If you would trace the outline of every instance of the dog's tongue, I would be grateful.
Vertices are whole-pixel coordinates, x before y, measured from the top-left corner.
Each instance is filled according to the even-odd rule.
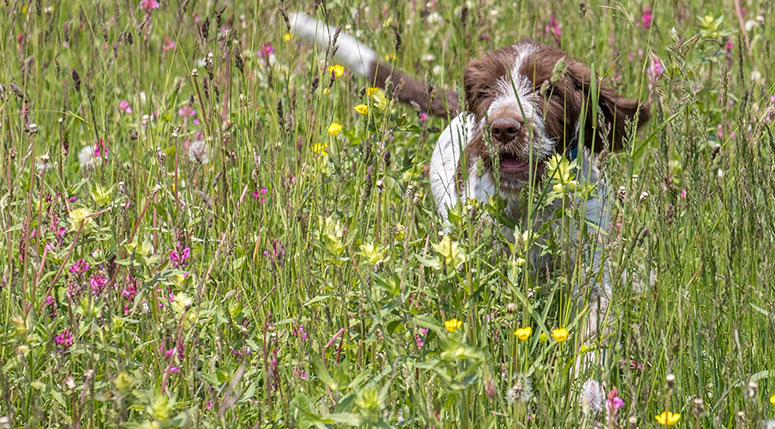
[[[528,172],[530,165],[528,161],[522,162],[516,160],[516,159],[502,158],[500,160],[500,167],[502,172],[507,173],[517,173]]]

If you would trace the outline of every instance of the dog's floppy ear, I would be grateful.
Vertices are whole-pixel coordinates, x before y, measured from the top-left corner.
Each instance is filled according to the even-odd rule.
[[[485,109],[496,95],[497,88],[494,87],[501,78],[508,76],[515,59],[515,52],[512,45],[489,52],[480,58],[469,61],[464,70],[464,93],[466,109],[481,118]]]
[[[607,124],[597,123],[597,133],[593,134],[594,130],[593,125],[599,110],[587,107],[584,128],[584,145],[598,153],[604,149],[616,151],[623,149],[623,139],[626,135],[626,125],[628,121],[637,120],[638,129],[650,119],[650,108],[648,104],[621,96],[612,88],[602,84],[600,79],[596,79],[594,91],[598,94],[590,94],[592,81],[590,68],[576,60],[570,60],[568,67],[568,76],[574,83],[577,89],[582,92],[587,103],[591,104],[597,95],[597,106]],[[608,134],[603,136],[604,131],[608,129]]]

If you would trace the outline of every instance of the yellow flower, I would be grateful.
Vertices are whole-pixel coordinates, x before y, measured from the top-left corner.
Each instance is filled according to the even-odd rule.
[[[367,114],[368,112],[368,106],[365,104],[361,104],[354,106],[354,110],[363,115]]]
[[[395,61],[396,57],[396,54],[394,53],[390,54],[383,55],[386,62],[388,62]]]
[[[340,133],[342,129],[342,125],[336,122],[332,122],[328,128],[328,133],[332,135],[336,135]]]
[[[514,333],[515,336],[521,340],[527,340],[531,335],[533,331],[531,326],[526,327],[517,329]]]
[[[771,403],[771,404],[775,405],[775,394],[773,395],[769,398],[769,400]]]
[[[323,93],[325,95],[326,95],[330,94],[330,90],[329,88],[324,88]]]
[[[342,76],[344,72],[344,67],[341,65],[336,65],[330,66],[328,69],[329,75],[332,74],[337,78]]]
[[[370,87],[366,89],[366,92],[369,97],[374,97],[374,95],[383,90],[379,89],[381,88],[374,87]]]
[[[456,241],[450,240],[449,236],[445,236],[438,244],[432,244],[433,249],[443,258],[445,264],[456,269],[466,260],[466,254]]]
[[[328,156],[328,154],[326,150],[328,146],[327,144],[315,143],[317,144],[314,144],[312,149],[313,151],[314,152],[323,156]]]
[[[453,333],[462,326],[463,322],[454,318],[453,319],[445,321],[444,323],[445,327],[449,332]]]
[[[283,37],[283,40],[286,41],[286,42],[291,40],[292,38],[291,33],[287,32],[286,32]]]
[[[84,226],[84,231],[89,231],[94,223],[93,218],[88,216],[91,216],[92,214],[90,210],[86,208],[78,208],[70,211],[69,215],[71,226],[71,231],[77,231],[79,228],[82,221]]]
[[[552,330],[552,338],[556,341],[560,343],[561,343],[567,340],[569,334],[567,329],[565,328],[560,328]]]
[[[660,425],[667,426],[671,426],[678,422],[681,416],[679,413],[673,413],[669,411],[665,411],[659,415],[655,416],[656,419]]]

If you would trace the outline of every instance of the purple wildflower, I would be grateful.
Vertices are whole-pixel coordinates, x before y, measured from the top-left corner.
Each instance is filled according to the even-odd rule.
[[[188,261],[191,252],[189,247],[181,244],[177,244],[175,249],[170,252],[169,258],[171,263],[174,268],[180,268],[188,266]]]
[[[160,6],[159,2],[155,0],[142,0],[140,4],[140,8],[145,10],[148,12],[152,11],[151,10],[159,8]]]
[[[70,348],[73,343],[72,334],[67,327],[62,332],[55,337],[55,342],[62,347],[63,351],[65,351]]]
[[[607,416],[609,421],[616,421],[618,416],[618,410],[625,406],[624,400],[618,396],[618,391],[616,387],[613,387],[609,392],[607,396],[606,405],[606,410]]]
[[[124,100],[120,100],[119,104],[119,108],[122,113],[129,114],[133,112],[133,111],[129,102],[130,101]]]
[[[70,266],[69,271],[71,274],[78,275],[83,273],[89,270],[90,268],[89,264],[86,263],[84,259],[80,259],[74,263]]]
[[[89,278],[89,283],[93,294],[96,298],[102,293],[107,285],[108,280],[101,272],[97,272]]]
[[[645,6],[642,10],[642,20],[643,26],[645,29],[649,29],[651,27],[653,18],[652,9]]]

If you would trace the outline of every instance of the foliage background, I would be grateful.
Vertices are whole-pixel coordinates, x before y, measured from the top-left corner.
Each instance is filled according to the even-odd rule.
[[[443,2],[112,1],[1,1],[0,130],[2,145],[0,296],[0,426],[253,427],[367,426],[442,427],[653,427],[664,410],[682,414],[677,424],[701,427],[769,427],[775,404],[771,369],[775,363],[773,287],[773,107],[773,1],[718,2],[699,1]],[[282,13],[302,9],[352,33],[400,67],[437,84],[460,89],[465,60],[525,37],[561,46],[627,95],[650,101],[653,117],[621,153],[606,159],[613,222],[605,255],[615,276],[608,342],[580,347],[580,319],[569,293],[580,270],[565,262],[550,273],[535,273],[519,260],[532,241],[511,248],[485,215],[498,216],[498,205],[462,207],[446,242],[429,191],[426,166],[443,120],[424,117],[366,92],[368,83],[349,74],[331,79],[326,52],[288,37]],[[574,238],[560,233],[545,251],[566,262]],[[551,330],[562,327],[571,333],[566,343],[551,339]],[[513,332],[529,325],[534,333],[523,342]],[[453,333],[443,323],[453,318],[463,322]],[[586,365],[576,365],[596,352],[605,357]],[[334,121],[344,128],[336,136],[326,132]],[[352,108],[361,103],[370,107],[364,116]]]

